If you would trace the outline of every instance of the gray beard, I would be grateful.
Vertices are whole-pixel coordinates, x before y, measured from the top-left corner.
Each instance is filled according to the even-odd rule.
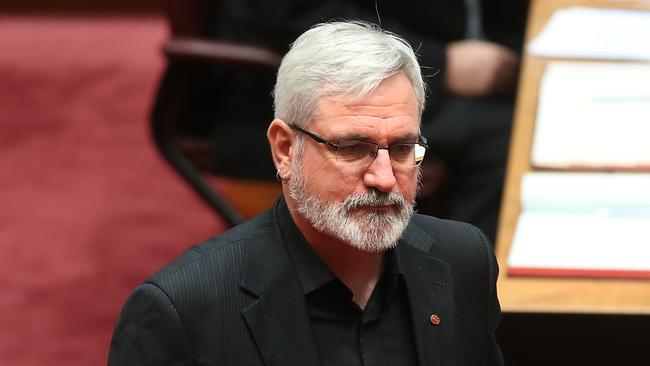
[[[414,203],[406,201],[402,195],[396,192],[384,193],[373,190],[363,193],[351,194],[343,203],[326,201],[308,192],[300,164],[295,164],[288,185],[289,194],[297,203],[297,210],[315,229],[328,234],[363,251],[370,252],[381,252],[396,246],[399,239],[409,223],[414,212]],[[370,210],[371,206],[392,206],[395,210],[386,212]]]

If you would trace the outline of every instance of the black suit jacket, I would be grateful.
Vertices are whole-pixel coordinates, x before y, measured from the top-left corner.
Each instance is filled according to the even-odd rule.
[[[127,300],[114,333],[109,354],[108,365],[239,365],[298,366],[319,365],[319,359],[301,286],[284,246],[277,219],[277,210],[286,210],[286,204],[281,199],[274,207],[256,218],[191,249],[137,288]],[[498,270],[490,243],[479,230],[469,225],[416,214],[400,241],[397,249],[405,268],[417,352],[420,365],[497,365],[503,362],[494,338],[494,333],[500,314],[495,285]],[[438,314],[442,320],[438,326],[430,322],[431,314]]]

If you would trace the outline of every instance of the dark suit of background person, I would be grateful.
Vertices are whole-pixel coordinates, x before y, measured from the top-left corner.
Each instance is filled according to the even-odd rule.
[[[429,89],[428,103],[423,118],[422,128],[432,150],[427,161],[437,153],[446,164],[450,178],[441,196],[427,197],[427,185],[417,206],[420,212],[473,223],[494,239],[508,147],[513,110],[515,80],[510,76],[503,79],[498,78],[486,89],[465,89],[459,92],[452,92],[446,82],[448,73],[447,60],[450,45],[467,38],[468,10],[464,0],[328,0],[282,0],[266,1],[244,0],[219,0],[214,35],[222,39],[251,43],[271,48],[284,54],[293,40],[313,24],[334,19],[364,20],[381,24],[383,28],[401,35],[411,43],[417,51]],[[237,177],[274,179],[275,174],[265,139],[266,121],[273,119],[271,94],[275,75],[215,67],[212,77],[206,79],[204,98],[197,109],[197,118],[210,127],[221,142],[216,148],[214,166],[216,172]],[[521,48],[528,2],[524,0],[481,0],[479,4],[482,11],[482,38],[516,52]],[[478,79],[474,73],[457,70],[463,76],[467,76],[466,84]],[[494,61],[478,62],[481,70],[493,68]],[[219,118],[219,124],[213,125],[210,115]]]
[[[319,364],[319,358],[301,285],[285,247],[286,230],[298,230],[290,219],[285,200],[280,199],[274,207],[252,220],[189,250],[182,256],[138,287],[126,302],[114,334],[108,362],[109,366],[128,365],[226,365],[307,366]],[[409,303],[416,351],[420,365],[468,365],[501,364],[500,354],[492,336],[499,319],[499,309],[494,286],[498,271],[490,242],[477,229],[467,224],[452,222],[415,214],[395,251],[401,259],[409,289]],[[440,323],[434,326],[430,319],[432,314],[439,315]]]

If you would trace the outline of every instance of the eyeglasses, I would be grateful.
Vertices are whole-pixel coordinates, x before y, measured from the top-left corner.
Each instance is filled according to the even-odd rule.
[[[290,125],[291,128],[305,134],[311,138],[317,143],[324,144],[333,150],[338,160],[346,162],[368,164],[372,163],[378,154],[378,150],[383,149],[388,151],[392,164],[401,167],[412,167],[419,166],[423,160],[427,149],[426,138],[419,136],[422,141],[411,143],[406,143],[400,142],[383,147],[375,143],[363,141],[355,140],[340,141],[336,143],[331,142],[315,134],[293,125]]]

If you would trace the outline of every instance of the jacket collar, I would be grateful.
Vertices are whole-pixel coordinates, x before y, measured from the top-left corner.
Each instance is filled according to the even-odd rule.
[[[453,356],[449,353],[453,349],[454,309],[452,290],[452,284],[449,279],[449,264],[428,254],[435,244],[435,240],[411,222],[399,243],[399,254],[404,265],[408,291],[414,335],[420,365],[448,365],[453,364]],[[431,320],[432,315],[437,315],[440,320],[439,324],[433,324]]]
[[[285,200],[280,198],[272,208],[257,219],[261,221],[248,233],[245,267],[241,283],[242,288],[258,298],[242,310],[243,315],[267,366],[319,366],[319,358],[302,289],[297,276],[285,248],[278,221],[278,210],[287,210]]]

